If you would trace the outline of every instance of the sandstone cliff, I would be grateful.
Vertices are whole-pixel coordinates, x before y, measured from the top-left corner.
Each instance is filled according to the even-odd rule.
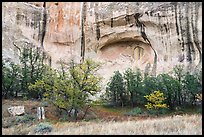
[[[18,47],[22,47],[29,43],[40,47],[48,53],[51,58],[50,65],[57,68],[59,59],[67,61],[73,58],[78,61],[89,57],[98,61],[103,62],[103,66],[98,72],[104,76],[105,83],[112,74],[114,70],[119,70],[123,71],[129,67],[135,68],[137,67],[141,69],[146,73],[154,75],[164,72],[168,72],[171,68],[178,64],[183,64],[188,69],[194,70],[202,67],[202,4],[198,2],[109,2],[48,2],[4,2],[2,5],[2,30],[3,58],[10,58],[17,61]]]

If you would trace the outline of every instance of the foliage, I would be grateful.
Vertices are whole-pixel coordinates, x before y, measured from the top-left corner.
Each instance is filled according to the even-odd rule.
[[[143,92],[147,94],[149,94],[156,90],[158,90],[158,82],[157,77],[146,75],[148,76],[145,76],[142,82],[143,88]]]
[[[40,123],[35,127],[34,132],[37,133],[45,133],[53,131],[52,130],[52,125],[50,123],[44,122],[46,123]]]
[[[130,111],[126,113],[126,115],[131,116],[135,116],[139,114],[142,114],[143,112],[141,108],[137,107],[135,108]]]
[[[30,89],[37,90],[44,92],[45,101],[46,100],[48,101],[58,108],[65,111],[68,115],[69,117],[74,116],[77,120],[77,115],[79,111],[80,110],[85,109],[85,113],[90,106],[91,102],[91,101],[90,97],[95,95],[96,93],[100,91],[100,85],[99,83],[101,79],[98,75],[97,77],[96,71],[99,67],[100,65],[96,63],[89,59],[87,59],[82,63],[78,64],[73,61],[71,61],[68,67],[69,68],[65,68],[65,64],[60,64],[62,65],[61,70],[54,70],[50,68],[48,69],[47,70],[42,80],[39,80],[29,86]],[[71,114],[74,113],[73,115]],[[85,116],[86,112],[84,115]]]
[[[7,98],[11,97],[16,96],[20,89],[19,81],[20,77],[20,69],[19,65],[16,65],[12,62],[5,62],[4,58],[2,61],[2,97]]]
[[[186,98],[189,99],[188,103],[189,101],[192,105],[196,100],[196,95],[202,92],[202,86],[198,79],[197,80],[196,75],[190,74],[190,72],[187,72],[184,77],[183,84],[184,82],[184,89],[186,93]]]
[[[173,70],[168,73],[162,73],[156,76],[146,75],[144,74],[143,78],[139,69],[135,71],[129,68],[124,73],[119,75],[117,71],[115,71],[113,76],[108,83],[106,89],[106,93],[102,96],[104,101],[105,100],[112,106],[116,105],[120,101],[120,97],[118,93],[122,91],[125,105],[134,107],[134,105],[145,105],[146,102],[144,96],[150,94],[155,91],[162,91],[166,98],[163,103],[167,105],[170,111],[174,110],[178,107],[193,105],[199,105],[203,103],[199,96],[202,92],[202,70],[197,70],[194,72],[185,71],[183,65],[178,65],[173,68]],[[166,113],[167,109],[160,108],[159,111],[155,110],[155,114],[162,113]],[[146,105],[149,108],[153,107],[149,101]],[[153,108],[150,113],[154,113]]]
[[[197,110],[196,112],[200,114],[202,114],[202,107],[198,109]]]
[[[184,97],[183,94],[184,94],[182,89],[183,87],[183,83],[182,83],[184,76],[184,72],[185,74],[184,70],[184,66],[182,65],[176,65],[173,69],[173,75],[176,81],[177,80],[178,81],[178,85],[177,94],[178,101],[177,105],[180,105],[184,103],[185,102],[181,102],[185,99],[182,98]]]
[[[173,109],[176,105],[180,104],[179,101],[179,95],[180,97],[179,88],[179,81],[174,78],[168,74],[161,74],[157,76],[157,80],[159,83],[158,90],[163,91],[166,98],[166,99],[165,103],[166,102],[170,109]]]
[[[39,48],[35,48],[30,45],[26,46],[28,47],[23,47],[20,51],[20,62],[19,64],[15,64],[9,60],[5,62],[5,59],[2,60],[2,97],[8,98],[9,97],[18,97],[18,93],[22,93],[27,98],[38,98],[40,93],[37,92],[39,91],[34,92],[30,92],[28,88],[29,84],[33,83],[37,80],[41,79],[44,72],[44,68],[45,66],[43,63],[45,55],[44,55],[43,51]]]
[[[148,103],[144,106],[149,110],[154,109],[167,108],[167,105],[165,104],[163,104],[163,102],[165,99],[164,94],[162,92],[158,91],[155,91],[149,95],[144,96],[148,101]]]
[[[16,122],[19,123],[28,123],[32,122],[37,118],[31,115],[26,114],[22,116],[16,116]]]
[[[153,115],[160,115],[158,114],[162,115],[160,114],[166,114],[170,112],[171,111],[167,111],[169,110],[165,108],[161,108],[159,109],[152,109],[148,110],[148,114]]]
[[[130,68],[126,70],[124,74],[124,78],[126,82],[126,91],[129,96],[130,94],[130,101],[132,106],[138,102],[137,100],[138,100],[142,99],[138,97],[141,97],[138,95],[142,93],[141,89],[142,75],[140,71],[139,70],[138,68],[136,72],[135,72],[131,69]]]
[[[108,83],[108,85],[106,89],[106,91],[107,95],[113,104],[116,105],[121,104],[119,105],[123,107],[126,97],[125,99],[125,89],[124,82],[122,74],[118,71],[116,71],[115,70],[114,75]]]
[[[30,46],[26,47],[23,48],[21,52],[20,58],[20,62],[22,66],[21,67],[21,74],[22,76],[20,80],[21,80],[20,85],[21,83],[21,89],[24,94],[28,97],[26,98],[40,98],[42,95],[38,91],[34,92],[30,92],[29,87],[28,89],[29,84],[31,84],[35,82],[37,80],[42,79],[42,78],[44,71],[45,66],[43,63],[45,57],[45,53],[39,48],[38,47],[34,48],[31,44]]]

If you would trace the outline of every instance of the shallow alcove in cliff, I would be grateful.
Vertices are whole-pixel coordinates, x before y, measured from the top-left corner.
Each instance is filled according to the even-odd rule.
[[[147,63],[153,63],[153,62],[152,58],[154,57],[152,53],[152,51],[149,45],[146,43],[140,41],[134,40],[129,40],[127,41],[123,40],[119,40],[112,43],[109,43],[101,48],[100,49],[98,54],[102,60],[113,61],[120,60],[120,58],[125,58],[130,61],[134,64],[137,64],[137,66],[146,64]]]

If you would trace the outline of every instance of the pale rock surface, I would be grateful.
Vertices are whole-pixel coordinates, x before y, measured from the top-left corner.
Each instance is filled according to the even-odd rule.
[[[10,107],[9,106],[8,111],[12,116],[16,116],[23,115],[25,112],[24,106],[12,106],[14,107]]]
[[[2,5],[2,48],[3,58],[9,58],[17,62],[18,51],[16,46],[20,48],[28,43],[32,43],[37,46],[41,47],[51,56],[51,66],[57,68],[59,65],[59,60],[69,61],[74,58],[78,63],[84,54],[84,58],[91,58],[102,63],[102,68],[98,71],[103,77],[103,84],[106,84],[108,80],[115,70],[119,70],[122,72],[129,67],[134,69],[139,68],[144,72],[154,75],[165,72],[169,72],[174,66],[180,64],[185,66],[185,69],[195,71],[202,68],[202,2],[67,2],[4,2]],[[81,44],[83,39],[85,44]],[[85,50],[83,55],[83,47]]]

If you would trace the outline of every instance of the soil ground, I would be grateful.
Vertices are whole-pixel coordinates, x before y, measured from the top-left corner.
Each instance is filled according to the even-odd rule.
[[[152,119],[164,117],[167,117],[175,115],[180,115],[185,114],[182,112],[178,112],[180,111],[166,115],[157,116],[153,115],[149,115],[146,113],[141,114],[136,116],[132,116],[124,115],[128,112],[134,108],[123,107],[125,108],[115,107],[107,107],[99,105],[95,105],[90,108],[84,120],[89,122],[94,121],[92,122],[103,121],[107,122],[114,121],[124,122],[129,121],[135,121],[148,119]],[[13,132],[10,134],[28,134],[33,128],[33,127],[41,121],[36,121],[33,123],[27,125],[23,124],[14,124],[15,118],[8,113],[8,108],[12,106],[25,106],[25,113],[29,115],[36,116],[37,112],[37,107],[41,107],[43,103],[39,101],[35,100],[22,100],[18,99],[12,100],[7,100],[3,99],[2,102],[2,131],[7,132],[8,130],[8,133]],[[50,122],[53,124],[57,124],[61,123],[59,118],[61,118],[57,112],[57,110],[50,104],[49,104],[45,106],[45,114],[46,120],[44,120]],[[28,130],[21,130],[26,128],[24,128],[25,126]],[[81,120],[76,121],[80,123]],[[12,129],[14,131],[9,131]],[[190,111],[194,111],[193,109]]]

